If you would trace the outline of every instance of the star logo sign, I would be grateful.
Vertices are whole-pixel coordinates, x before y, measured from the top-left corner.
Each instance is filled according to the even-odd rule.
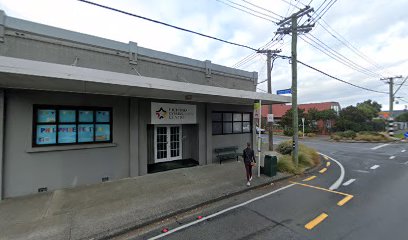
[[[158,119],[162,119],[166,117],[167,116],[167,112],[161,107],[157,112],[156,110],[156,115]]]

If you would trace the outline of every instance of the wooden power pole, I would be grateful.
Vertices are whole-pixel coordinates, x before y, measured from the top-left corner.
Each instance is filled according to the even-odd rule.
[[[271,76],[272,66],[272,59],[273,55],[281,52],[281,50],[272,50],[266,49],[268,50],[259,50],[258,53],[266,53],[267,55],[267,75],[268,89],[268,93],[271,94],[272,94]],[[272,151],[273,151],[273,122],[268,122],[268,130],[269,150]],[[271,103],[268,107],[268,114],[272,114],[272,105]],[[260,128],[262,127],[260,126],[259,126]]]
[[[295,13],[290,17],[284,19],[277,24],[282,27],[278,29],[277,33],[290,34],[292,35],[291,53],[292,75],[292,101],[293,123],[293,143],[292,160],[298,168],[298,149],[299,151],[298,142],[298,129],[299,125],[298,118],[297,95],[297,37],[298,33],[306,33],[310,31],[314,26],[314,24],[298,26],[297,22],[298,18],[314,10],[308,6]],[[290,24],[290,26],[286,25]]]

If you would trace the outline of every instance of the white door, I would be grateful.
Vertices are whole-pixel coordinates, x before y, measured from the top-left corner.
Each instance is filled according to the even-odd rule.
[[[159,125],[155,125],[154,133],[155,163],[170,161],[182,159],[182,151],[181,130],[181,125],[171,125],[167,126]]]

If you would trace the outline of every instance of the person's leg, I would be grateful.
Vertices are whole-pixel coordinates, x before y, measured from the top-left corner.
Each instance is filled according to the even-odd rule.
[[[246,174],[247,180],[248,182],[250,178],[250,166],[251,168],[250,164],[245,163]]]
[[[253,165],[249,164],[249,171],[248,169],[249,175],[249,179],[252,179],[252,166]]]

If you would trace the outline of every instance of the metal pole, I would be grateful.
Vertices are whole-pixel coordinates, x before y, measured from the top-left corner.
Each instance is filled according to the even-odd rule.
[[[291,45],[292,51],[292,60],[291,58],[292,66],[292,102],[293,122],[293,146],[292,159],[295,164],[296,168],[298,167],[298,120],[297,97],[297,14],[293,14],[291,20],[292,43]]]
[[[261,142],[262,144],[261,139],[261,132],[259,129],[258,134],[258,162],[257,167],[258,173],[258,177],[260,177],[260,169],[261,153],[261,146],[262,148]],[[259,120],[258,125],[259,123],[259,128],[261,128],[262,109],[262,103],[260,99],[259,102],[260,106],[259,115]]]

